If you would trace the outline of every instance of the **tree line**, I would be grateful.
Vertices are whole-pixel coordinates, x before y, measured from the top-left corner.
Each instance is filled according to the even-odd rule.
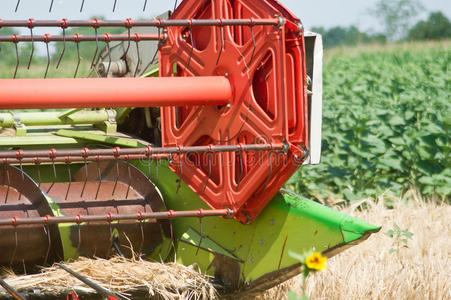
[[[392,24],[386,25],[383,33],[377,33],[373,34],[360,31],[356,26],[351,26],[347,27],[337,26],[326,30],[324,27],[312,27],[311,31],[318,33],[322,35],[325,48],[330,48],[342,46],[354,46],[360,44],[378,43],[383,44],[389,41],[398,40],[402,41],[429,40],[434,40],[447,39],[451,38],[451,22],[442,12],[438,11],[434,12],[431,12],[426,20],[421,20],[406,30],[401,29],[404,25],[397,27]]]

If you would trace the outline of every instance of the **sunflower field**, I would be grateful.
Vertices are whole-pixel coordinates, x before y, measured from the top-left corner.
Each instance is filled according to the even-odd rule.
[[[389,48],[327,52],[324,67],[323,122],[323,139],[322,162],[319,166],[306,166],[300,169],[287,184],[301,194],[322,199],[333,197],[349,201],[360,200],[365,197],[373,197],[387,191],[399,195],[412,188],[426,196],[438,196],[449,201],[451,190],[450,130],[451,126],[451,77],[449,70],[451,60],[449,42],[431,44],[421,43],[396,46]]]

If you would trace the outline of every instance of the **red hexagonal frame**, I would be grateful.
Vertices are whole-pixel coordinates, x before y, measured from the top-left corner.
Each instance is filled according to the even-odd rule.
[[[302,161],[298,158],[308,145],[307,128],[308,122],[304,41],[298,20],[275,0],[184,0],[170,19],[249,19],[249,26],[171,27],[167,29],[167,41],[160,49],[160,76],[228,76],[234,92],[232,104],[224,107],[206,106],[161,108],[162,142],[164,146],[223,144],[230,145],[264,143],[286,143],[290,150],[285,153],[266,152],[216,153],[180,155],[170,167],[212,208],[233,208],[235,218],[244,223],[251,222],[290,177]],[[253,20],[279,17],[280,25],[253,25]]]

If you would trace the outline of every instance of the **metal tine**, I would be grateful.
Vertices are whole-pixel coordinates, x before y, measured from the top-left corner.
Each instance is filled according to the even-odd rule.
[[[108,218],[107,220],[109,227],[109,235],[110,245],[108,249],[106,257],[108,258],[110,257],[110,253],[111,249],[113,246],[113,231],[110,216],[111,218],[111,214],[109,213],[107,214]]]
[[[36,157],[35,161],[35,165],[37,166],[38,184],[39,188],[40,187],[42,182],[41,178],[40,163],[39,159]]]
[[[66,35],[67,21],[66,19],[62,19],[62,23],[63,22],[61,26],[63,31],[63,49],[57,63],[56,68],[57,70],[59,67],[66,50]]]
[[[31,69],[30,68],[34,53],[35,48],[34,45],[33,26],[34,19],[28,19],[28,26],[30,30],[31,42],[31,51],[30,56],[27,67],[27,70]]]
[[[19,54],[18,49],[18,47],[17,34],[13,34],[12,37],[13,37],[13,41],[15,46],[16,58],[16,65],[13,78],[15,79],[17,74],[18,69],[20,62]]]
[[[148,178],[151,182],[151,160],[152,150],[151,146],[147,146],[146,149],[147,160],[148,174]]]
[[[15,258],[18,246],[18,237],[17,226],[14,226],[15,245],[15,246],[12,257],[11,258],[10,264],[12,267],[13,262]]]
[[[75,34],[74,37],[75,37],[75,41],[77,50],[78,59],[77,64],[74,75],[74,78],[78,77],[77,76],[78,71],[81,60],[79,45],[79,34]]]
[[[18,8],[20,4],[20,0],[17,0],[17,3],[15,9],[15,13],[17,13]]]
[[[200,237],[198,246],[196,252],[196,256],[197,256],[200,249],[203,238],[203,227],[202,225],[203,211],[202,209],[199,209],[198,217],[199,219],[200,233]]]
[[[125,20],[127,21],[127,22],[126,29],[127,27],[128,39],[128,44],[125,52],[125,56],[126,58],[131,44],[131,34],[132,20],[133,19],[129,18]]]
[[[84,156],[84,162],[85,174],[85,178],[82,189],[80,197],[84,197],[83,196],[87,182],[88,178],[88,172],[87,155],[87,148],[83,149],[84,153],[83,158]]]
[[[49,34],[45,34],[44,37],[44,41],[46,45],[47,59],[47,64],[45,73],[44,78],[47,78],[47,76],[49,68],[51,61],[49,50]]]
[[[102,181],[102,179],[100,167],[100,159],[98,155],[96,160],[97,164],[98,175],[99,183],[97,187],[96,195],[95,196],[95,200],[99,199],[98,198],[98,196],[100,189]]]
[[[106,33],[104,38],[107,48],[107,49],[109,60],[108,66],[106,74],[108,78],[108,76],[110,69],[112,61],[110,46],[110,44],[109,44],[111,39],[109,34],[107,33]]]
[[[143,12],[146,10],[147,3],[147,0],[144,1]]]
[[[203,188],[203,192],[205,192],[206,188],[211,177],[212,169],[212,159],[213,153],[211,151],[208,153],[209,157],[209,172]]]
[[[177,7],[178,1],[179,0],[175,0],[174,8],[173,11],[175,11]]]
[[[190,24],[189,29],[190,33],[191,45],[192,47],[191,48],[190,55],[188,61],[187,67],[189,68],[191,61],[194,49],[194,43],[192,29],[192,20],[190,20]]]
[[[138,33],[135,33],[135,40],[137,52],[138,59],[134,74],[134,77],[136,77],[138,72],[139,67],[141,63],[141,59],[140,55],[139,46],[140,37]]]
[[[49,9],[49,13],[53,12],[52,11],[53,6],[54,2],[54,0],[51,0]]]
[[[157,155],[155,153],[154,157],[155,159],[156,171],[155,169],[156,173],[155,173],[156,175],[156,185],[158,185],[159,175],[158,168],[159,170],[159,160]]]
[[[171,247],[168,247],[168,250],[166,256],[168,256],[171,250],[171,249],[175,248],[174,239],[173,222],[172,218],[173,218],[174,211],[173,210],[169,210],[168,213],[168,217],[170,228],[170,233]]]
[[[49,155],[52,160],[52,165],[54,176],[53,182],[52,183],[48,189],[47,192],[48,194],[54,185],[57,179],[56,169],[55,162],[54,157],[55,159],[55,154],[56,150],[55,149],[51,149],[50,151],[49,149]]]
[[[125,257],[123,253],[120,248],[119,241],[119,234],[117,230],[112,232],[112,245],[116,251],[119,256],[121,257]]]
[[[219,29],[220,33],[220,39],[221,45],[218,57],[216,63],[217,66],[219,62],[222,54],[225,41],[224,40],[224,36],[222,23],[222,19],[219,19],[220,21]]]
[[[93,19],[95,20],[91,20],[95,23],[93,25],[95,32],[96,49],[91,63],[91,68],[93,68],[96,60],[97,54],[99,49],[98,38],[98,19]]]
[[[255,54],[256,48],[256,44],[255,37],[253,29],[254,23],[254,21],[251,17],[250,22],[250,26],[249,24],[251,32],[251,33],[253,44],[253,49],[250,61],[249,60],[249,65],[251,65]]]
[[[83,10],[83,6],[84,7],[85,0],[82,0],[80,10],[80,14]]]
[[[22,150],[17,150],[17,157],[19,161],[19,165],[21,173],[22,181],[22,186],[26,185],[25,184],[25,180],[23,168],[22,157]],[[19,198],[17,199],[21,200],[22,194],[22,188],[19,192]]]
[[[43,228],[44,228],[44,232],[45,232],[48,238],[48,247],[46,253],[44,262],[44,266],[47,265],[48,261],[48,257],[50,252],[51,246],[51,239],[49,227],[48,223],[46,223]],[[48,221],[48,216],[47,219]]]
[[[159,40],[157,49],[156,50],[154,54],[150,63],[151,66],[154,62],[156,58],[156,57],[158,54],[161,41]],[[161,28],[162,27],[158,26],[158,37],[160,37],[161,33]],[[159,20],[159,21],[161,25],[161,20]]]
[[[272,175],[273,167],[273,163],[272,159],[273,153],[271,150],[269,153],[269,161],[270,167],[268,177],[266,181],[264,186],[264,190],[266,190],[269,182]]]
[[[240,163],[240,175],[237,185],[237,190],[239,187],[243,177],[244,169],[243,160],[242,151],[237,152],[239,153]]]
[[[65,197],[65,201],[66,200],[68,199],[69,191],[71,186],[72,178],[70,166],[70,162],[68,156],[66,159],[66,164],[69,178],[69,182],[67,190]]]
[[[143,221],[142,219],[138,222],[140,222],[141,240],[139,250],[139,252],[138,252],[141,257],[143,247],[144,245],[144,240],[145,238],[143,226]]]
[[[7,203],[10,189],[10,177],[9,170],[7,162],[7,158],[4,158],[4,169],[6,174],[7,182],[7,191],[5,197],[5,204]]]
[[[117,0],[114,0],[113,8],[113,12],[115,12],[116,7],[117,3]]]
[[[57,177],[56,173],[56,169],[54,159],[52,159],[52,163],[54,176],[54,179],[52,183],[48,189],[47,192],[48,194],[54,185],[56,181]]]
[[[116,172],[117,174],[114,185],[112,192],[112,196],[114,195],[117,187],[117,185],[119,178],[120,175],[119,170],[119,161],[116,156]]]
[[[127,187],[126,196],[125,198],[128,199],[129,194],[132,181],[130,165],[130,163],[128,159],[128,157],[126,162],[127,164],[127,168],[128,172],[129,182]]]
[[[77,222],[78,230],[78,240],[77,249],[76,251],[79,256],[79,251],[81,244],[82,239],[81,238],[81,226],[79,221]]]
[[[177,146],[177,147],[179,151],[178,155],[179,159],[180,169],[180,174],[178,184],[176,189],[176,193],[177,195],[181,187],[181,184],[183,176],[183,170],[182,159],[182,155],[181,151],[180,146]]]

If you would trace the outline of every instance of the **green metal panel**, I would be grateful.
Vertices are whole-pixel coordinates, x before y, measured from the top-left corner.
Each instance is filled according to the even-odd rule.
[[[15,121],[20,121],[20,123],[27,126],[63,125],[89,124],[89,125],[101,123],[107,121],[112,117],[113,119],[116,115],[116,110],[110,110],[110,117],[107,110],[77,110],[57,111],[27,112],[21,112],[17,111],[8,113],[0,113],[0,127],[11,127],[15,125]]]
[[[79,131],[61,129],[56,132],[56,135],[78,139],[82,139],[87,141],[91,141],[109,144],[122,147],[145,147],[147,146],[133,139],[122,138],[106,135],[102,135],[98,134]]]
[[[240,265],[243,281],[250,282],[257,279],[266,274],[295,265],[299,262],[289,256],[289,251],[300,253],[313,249],[327,254],[329,250],[343,246],[348,243],[364,239],[370,234],[379,231],[380,227],[374,226],[299,196],[285,192],[277,195],[268,205],[254,223],[248,225],[244,225],[232,219],[216,218],[206,218],[202,220],[202,234],[242,261]],[[158,185],[163,195],[168,209],[181,210],[208,209],[205,203],[187,186],[182,183],[178,190],[179,178],[168,167],[166,162],[160,162],[158,174]],[[196,256],[197,247],[180,243],[177,247],[177,261],[186,265],[195,264],[204,272],[213,274],[212,268],[208,268],[211,264],[214,256],[206,251],[200,250]],[[179,219],[174,221],[175,236],[179,239],[187,232],[193,229],[199,233],[201,232],[199,220],[195,219]],[[138,167],[147,172],[146,162],[137,162]],[[152,163],[153,182],[157,182],[155,164]]]

